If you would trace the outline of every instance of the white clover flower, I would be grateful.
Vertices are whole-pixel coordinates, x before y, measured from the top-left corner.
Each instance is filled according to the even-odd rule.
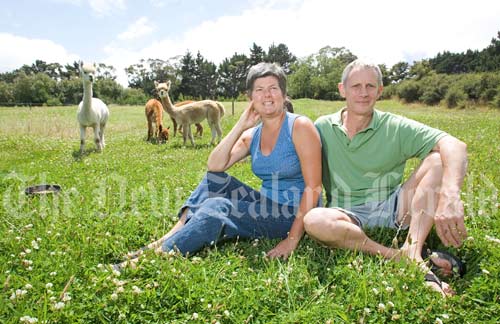
[[[24,259],[23,261],[22,259],[22,264],[25,266],[30,266],[34,263],[33,262],[32,260]]]
[[[196,313],[196,312],[192,314],[192,318],[196,320],[196,318],[197,320],[199,316],[198,313]]]
[[[67,302],[71,300],[71,295],[70,297],[69,293],[64,293],[62,299],[62,301]]]
[[[447,314],[442,314],[442,317],[445,319],[449,319],[449,315]]]
[[[387,280],[386,282],[385,280],[381,282],[383,284],[381,285],[388,286]]]
[[[14,238],[18,241],[21,241],[22,239],[22,237],[18,236],[17,236]]]
[[[394,290],[394,288],[390,286],[387,286],[385,290],[389,293],[392,293]]]
[[[53,271],[52,273],[51,271],[49,275],[52,276],[56,276],[57,274],[57,272]]]
[[[443,322],[438,316],[435,321],[435,324],[443,324]]]
[[[375,295],[378,295],[379,293],[378,289],[377,288],[373,288],[372,290]]]
[[[491,274],[490,273],[487,269],[482,269],[482,272],[487,275]]]
[[[27,323],[31,324],[39,322],[38,321],[38,319],[34,317],[32,317],[25,315],[27,316],[24,316],[20,317],[20,322],[23,323]]]
[[[204,298],[200,298],[200,302],[202,303],[206,300]]]
[[[54,296],[51,296],[49,299],[49,301],[54,302],[58,299]]]
[[[212,308],[212,304],[208,303],[210,304],[207,304],[207,308],[210,309]]]
[[[126,315],[122,313],[121,312],[118,318],[120,320],[125,320],[126,319]]]
[[[48,283],[45,285],[46,289],[51,289],[53,286],[53,284],[49,282],[50,283]]]
[[[125,288],[121,286],[117,288],[116,291],[118,293],[122,293],[126,290],[123,289]]]
[[[387,304],[388,307],[390,308],[394,308],[395,305],[394,304],[392,301],[389,301]]]
[[[28,283],[29,284],[27,284],[23,287],[27,290],[31,289],[34,287],[32,285]]]
[[[116,293],[112,293],[110,297],[112,300],[117,300],[118,298],[118,294]]]
[[[142,293],[142,291],[139,287],[135,286],[132,286],[132,293],[137,295]]]
[[[32,249],[38,250],[39,248],[38,242],[35,240],[34,239],[31,243],[31,246],[34,248]]]
[[[63,302],[56,302],[58,303],[54,304],[53,309],[56,310],[60,310],[64,308],[65,307],[65,303]]]
[[[225,316],[228,317],[230,316],[230,312],[227,310],[225,310],[224,313]]]
[[[364,314],[368,315],[368,313],[369,315],[371,311],[370,308],[364,308]]]
[[[10,300],[14,300],[22,298],[23,296],[27,294],[27,290],[19,289],[18,288],[15,292],[14,291],[10,297]]]
[[[500,239],[487,235],[485,235],[485,239],[489,241],[494,242],[500,244]]]
[[[19,256],[22,258],[24,258],[26,255],[26,253],[24,252],[20,252]]]
[[[384,312],[386,308],[384,304],[383,303],[379,303],[377,309],[378,307],[378,311],[380,312]]]

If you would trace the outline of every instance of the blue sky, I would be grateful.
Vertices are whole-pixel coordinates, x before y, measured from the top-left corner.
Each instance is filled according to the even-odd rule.
[[[0,72],[11,71],[25,64],[32,64],[36,59],[63,64],[77,60],[106,63],[115,67],[121,84],[127,84],[123,69],[141,59],[154,58],[166,59],[185,54],[187,50],[195,53],[199,50],[203,56],[216,64],[236,52],[248,54],[253,41],[266,50],[271,43],[285,43],[293,54],[302,57],[315,53],[324,46],[345,47],[358,56],[391,66],[398,61],[412,62],[445,51],[459,52],[469,49],[481,49],[487,46],[500,28],[500,1],[490,0],[465,1],[461,0],[378,0],[337,1],[331,0],[147,0],[140,1],[123,0],[19,0],[0,2]]]

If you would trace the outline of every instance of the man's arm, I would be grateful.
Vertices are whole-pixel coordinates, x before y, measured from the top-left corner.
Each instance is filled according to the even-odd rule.
[[[466,144],[452,136],[448,135],[439,140],[433,150],[439,152],[441,157],[443,168],[443,176],[436,213],[434,218],[436,227],[437,234],[445,246],[452,246],[459,247],[467,236],[464,220],[464,212],[463,203],[460,197],[460,190],[466,173],[467,165],[467,148]]]

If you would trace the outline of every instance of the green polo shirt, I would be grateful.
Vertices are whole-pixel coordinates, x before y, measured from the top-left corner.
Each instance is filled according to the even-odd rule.
[[[382,111],[374,110],[373,117],[368,127],[355,135],[351,140],[342,126],[341,111],[333,114],[320,117],[315,123],[320,135],[322,144],[322,179],[327,199],[326,206],[347,208],[369,202],[380,201],[387,199],[401,183],[405,166],[407,160],[414,157],[421,159],[425,158],[446,133],[407,118]]]

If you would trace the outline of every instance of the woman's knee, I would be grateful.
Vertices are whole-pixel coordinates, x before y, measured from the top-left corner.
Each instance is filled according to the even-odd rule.
[[[205,200],[199,209],[196,214],[203,214],[203,217],[215,217],[228,216],[231,212],[232,208],[232,204],[230,200],[226,198],[222,197],[213,197]]]

